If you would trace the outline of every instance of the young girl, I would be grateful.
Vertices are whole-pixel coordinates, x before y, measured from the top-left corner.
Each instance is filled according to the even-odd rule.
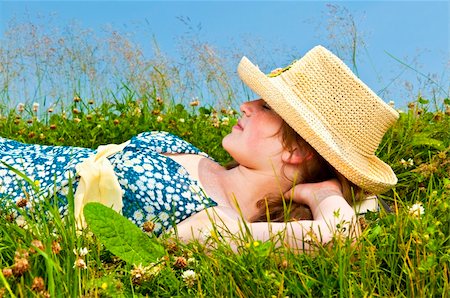
[[[235,165],[226,169],[193,146],[177,137],[164,132],[142,133],[123,144],[101,146],[96,150],[72,147],[28,145],[0,138],[0,159],[39,183],[39,192],[48,195],[55,193],[65,202],[69,182],[73,184],[75,191],[75,216],[83,223],[82,208],[87,202],[98,201],[120,212],[140,227],[150,220],[156,224],[155,230],[157,234],[174,227],[181,239],[206,238],[212,229],[223,229],[237,234],[245,221],[255,239],[266,240],[274,233],[284,232],[286,244],[306,248],[305,237],[314,237],[325,243],[331,240],[338,226],[349,231],[355,221],[355,212],[351,204],[366,193],[380,193],[395,185],[397,180],[390,167],[373,155],[385,132],[398,118],[397,112],[379,98],[345,66],[343,62],[323,47],[317,46],[292,65],[265,75],[245,57],[239,63],[238,72],[242,80],[262,98],[241,104],[242,117],[221,143],[235,160]],[[0,167],[0,198],[2,204],[14,203],[25,197],[35,200],[42,196],[35,194],[30,186],[13,171],[2,163]],[[68,204],[61,203],[62,213]]]

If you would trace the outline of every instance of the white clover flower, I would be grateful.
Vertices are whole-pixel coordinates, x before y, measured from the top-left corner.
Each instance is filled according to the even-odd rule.
[[[75,247],[73,250],[73,252],[76,256],[81,257],[87,255],[89,251],[88,250],[86,247],[82,247],[84,248],[79,248],[78,251]]]
[[[34,101],[32,108],[33,106],[33,111],[36,112],[37,112],[39,107],[39,103],[35,102]]]
[[[221,121],[222,125],[228,125],[229,123],[229,118],[227,117],[222,117]]]
[[[409,158],[407,161],[402,158],[400,162],[404,167],[405,169],[414,165],[414,162],[412,158]]]
[[[83,259],[78,257],[74,263],[74,264],[73,268],[86,269],[87,269],[87,266],[84,260]]]
[[[424,207],[423,207],[422,203],[418,202],[414,204],[409,208],[409,214],[415,217],[419,217],[425,213]]]
[[[182,278],[184,282],[185,282],[188,287],[192,287],[197,279],[197,274],[192,270],[187,270],[182,273]]]
[[[19,103],[17,106],[17,108],[18,112],[22,113],[23,112],[25,107],[24,103]]]

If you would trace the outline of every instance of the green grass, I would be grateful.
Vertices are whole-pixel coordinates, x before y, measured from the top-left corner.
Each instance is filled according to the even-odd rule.
[[[390,215],[384,212],[367,214],[361,221],[365,228],[362,236],[354,243],[344,240],[337,240],[331,245],[318,245],[315,254],[295,254],[287,248],[276,246],[277,237],[266,243],[256,242],[244,233],[240,236],[238,253],[233,252],[228,243],[221,240],[221,235],[213,234],[206,244],[193,243],[183,244],[170,234],[154,240],[165,246],[166,256],[151,264],[143,264],[139,267],[127,263],[111,254],[89,230],[76,231],[72,215],[61,219],[52,197],[47,198],[30,213],[17,206],[0,210],[0,291],[4,296],[33,297],[49,295],[53,297],[167,296],[284,297],[352,296],[449,297],[450,232],[450,114],[447,106],[442,110],[431,110],[426,100],[419,98],[413,102],[383,139],[378,155],[392,166],[399,179],[398,186],[382,196],[395,211]],[[96,102],[75,98],[65,115],[60,112],[45,112],[39,119],[29,106],[22,112],[11,110],[1,110],[0,129],[2,136],[29,143],[94,147],[107,143],[119,143],[142,131],[165,130],[179,135],[208,153],[221,163],[226,163],[230,159],[220,146],[220,141],[236,120],[236,113],[231,110],[216,111],[210,107],[177,105],[151,94],[139,99],[131,92],[121,100]],[[419,202],[424,208],[424,214],[411,214],[410,207]],[[187,270],[195,271],[195,278],[188,276]],[[88,251],[86,255],[80,254],[80,249],[86,247]],[[28,265],[19,267],[25,259]],[[15,269],[10,277],[8,269]]]

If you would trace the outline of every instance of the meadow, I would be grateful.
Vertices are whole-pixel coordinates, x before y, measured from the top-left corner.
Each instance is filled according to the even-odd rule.
[[[450,223],[450,102],[447,92],[441,86],[431,99],[417,94],[408,99],[409,104],[401,111],[399,120],[383,139],[377,155],[392,167],[400,180],[395,188],[381,196],[393,210],[367,214],[359,220],[364,232],[356,242],[337,237],[331,246],[314,243],[316,252],[308,254],[299,254],[286,247],[277,245],[278,238],[265,242],[255,241],[244,231],[235,237],[239,244],[237,253],[217,234],[212,233],[206,243],[181,243],[170,233],[157,238],[148,231],[146,241],[163,255],[145,263],[132,263],[129,254],[112,253],[98,234],[88,229],[76,230],[73,215],[61,218],[54,197],[43,197],[40,204],[32,205],[29,198],[9,198],[14,204],[0,208],[0,297],[300,297],[450,297]],[[187,140],[224,165],[231,159],[220,145],[221,138],[228,133],[239,117],[235,104],[240,86],[230,79],[223,60],[212,51],[210,46],[198,44],[189,61],[200,62],[195,68],[183,68],[159,54],[153,59],[144,61],[135,47],[124,39],[120,45],[116,36],[115,50],[123,50],[100,58],[94,56],[101,50],[72,45],[92,37],[89,33],[74,36],[68,41],[27,29],[21,32],[35,33],[35,47],[30,49],[17,38],[0,46],[2,81],[0,96],[0,136],[28,143],[78,146],[93,148],[105,143],[120,143],[143,131],[160,130],[171,132]],[[16,95],[23,83],[21,70],[30,68],[34,76],[35,91],[22,94],[21,101]],[[118,71],[107,77],[107,72],[99,72],[107,65]],[[66,85],[51,84],[54,76],[63,78]],[[133,242],[128,244],[139,253],[139,243]],[[73,189],[69,194],[69,204],[73,204]],[[205,101],[212,96],[219,100],[213,103]],[[106,57],[115,57],[115,62],[107,61]],[[30,180],[31,187],[40,188]],[[111,90],[111,82],[118,88]],[[434,84],[423,87],[433,89]],[[200,90],[209,90],[199,95]]]

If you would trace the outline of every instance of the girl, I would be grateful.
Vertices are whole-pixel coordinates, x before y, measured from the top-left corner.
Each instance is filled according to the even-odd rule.
[[[292,65],[265,75],[245,57],[239,63],[238,72],[242,80],[262,98],[241,104],[242,117],[221,143],[235,160],[235,166],[224,168],[192,145],[175,136],[162,132],[142,133],[123,144],[101,146],[96,150],[71,147],[28,145],[0,138],[0,197],[3,204],[14,203],[26,196],[37,201],[40,196],[30,186],[5,164],[12,166],[40,184],[39,192],[49,195],[55,192],[65,202],[69,182],[73,184],[75,191],[75,216],[83,223],[82,208],[87,202],[98,201],[120,212],[141,227],[150,221],[154,222],[156,234],[174,227],[181,239],[205,239],[213,228],[237,234],[245,222],[255,239],[266,240],[273,233],[283,232],[286,244],[308,249],[307,239],[313,237],[324,243],[330,241],[337,230],[349,232],[355,222],[355,211],[351,205],[366,193],[380,193],[395,185],[397,180],[390,167],[373,155],[385,132],[398,118],[398,113],[385,103],[351,72],[345,64],[325,48],[317,46]],[[61,203],[61,212],[66,212],[67,204]]]

